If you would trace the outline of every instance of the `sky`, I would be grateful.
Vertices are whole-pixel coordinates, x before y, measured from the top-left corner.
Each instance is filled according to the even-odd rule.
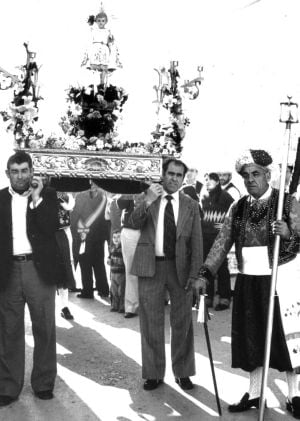
[[[171,60],[178,60],[181,79],[192,79],[197,76],[197,66],[203,65],[203,79],[198,99],[184,101],[184,112],[191,122],[183,142],[183,157],[188,165],[195,165],[201,172],[223,170],[232,170],[238,153],[245,148],[267,148],[280,161],[281,150],[285,133],[285,124],[279,122],[280,102],[286,101],[289,94],[295,102],[300,102],[300,61],[297,54],[299,41],[298,22],[300,3],[296,0],[192,0],[112,0],[102,2],[109,18],[108,26],[114,33],[124,68],[113,75],[112,82],[125,88],[130,97],[124,108],[121,137],[132,142],[147,140],[156,123],[154,86],[157,82],[157,75],[153,68],[168,66]],[[93,0],[26,0],[11,0],[2,5],[0,17],[0,66],[14,73],[16,67],[25,64],[26,57],[23,41],[29,41],[30,49],[37,52],[37,62],[41,66],[39,78],[43,100],[40,104],[40,124],[46,133],[59,131],[58,122],[66,107],[65,96],[68,85],[79,83],[82,77],[80,65],[88,34],[87,16],[98,12],[101,2]],[[0,107],[4,109],[12,98],[12,91],[0,91]],[[9,152],[12,146],[11,141],[0,127],[3,150]],[[299,123],[292,126],[292,149],[295,149],[299,133]],[[6,153],[2,153],[2,159],[6,159]]]

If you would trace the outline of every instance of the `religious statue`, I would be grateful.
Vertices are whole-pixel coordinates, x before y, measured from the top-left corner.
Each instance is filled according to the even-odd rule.
[[[106,85],[108,75],[119,67],[123,67],[120,62],[118,50],[116,46],[114,37],[111,32],[106,26],[108,21],[109,20],[101,5],[101,10],[96,16],[92,15],[89,17],[88,22],[91,27],[91,31],[89,44],[85,52],[83,60],[81,65],[92,71],[100,73],[100,84]]]

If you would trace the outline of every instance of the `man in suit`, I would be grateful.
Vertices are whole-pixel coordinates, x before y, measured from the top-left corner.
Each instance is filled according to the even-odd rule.
[[[192,305],[193,287],[199,288],[196,280],[198,271],[202,261],[202,236],[200,222],[199,207],[196,201],[179,191],[188,167],[183,162],[172,158],[164,163],[162,184],[155,183],[150,186],[145,196],[145,201],[134,210],[130,217],[130,222],[137,228],[141,228],[141,235],[135,253],[131,272],[138,276],[139,282],[140,321],[142,348],[142,377],[147,380],[144,383],[144,390],[152,390],[158,387],[163,381],[165,370],[165,351],[164,328],[165,294],[167,289],[170,296],[171,352],[173,372],[175,376],[175,381],[184,389],[192,389],[193,385],[189,377],[195,374],[194,345],[192,318]]]
[[[25,357],[24,306],[28,305],[32,323],[32,331],[34,339],[33,364],[31,376],[31,385],[36,396],[41,399],[52,399],[56,372],[55,296],[59,265],[55,235],[58,225],[58,215],[56,193],[53,189],[44,187],[41,178],[33,176],[32,161],[30,155],[22,151],[18,151],[8,159],[6,174],[10,182],[10,187],[2,189],[0,193],[0,346],[0,406],[6,406],[16,400],[21,392],[24,383]]]
[[[73,237],[73,251],[75,267],[79,261],[81,273],[82,283],[82,292],[76,295],[80,298],[93,299],[94,297],[93,286],[95,277],[97,291],[99,296],[103,298],[109,296],[109,289],[104,261],[105,241],[109,242],[110,230],[110,221],[105,220],[106,195],[104,191],[94,183],[92,181],[90,190],[81,192],[76,195],[75,202],[75,206],[71,214],[71,226]]]

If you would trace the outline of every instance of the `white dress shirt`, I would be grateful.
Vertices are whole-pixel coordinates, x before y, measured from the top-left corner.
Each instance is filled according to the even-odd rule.
[[[164,213],[167,202],[166,196],[169,195],[173,197],[171,201],[173,208],[175,223],[177,227],[178,214],[179,212],[179,191],[172,194],[168,194],[167,192],[163,191],[161,198],[159,210],[156,230],[155,247],[155,252],[156,256],[164,256],[163,246],[164,232]]]
[[[18,194],[11,188],[8,189],[12,197],[12,203],[11,201],[12,211],[12,225],[13,247],[13,255],[26,254],[32,253],[31,245],[27,236],[27,231],[26,220],[28,201],[28,195],[26,192],[22,195]]]

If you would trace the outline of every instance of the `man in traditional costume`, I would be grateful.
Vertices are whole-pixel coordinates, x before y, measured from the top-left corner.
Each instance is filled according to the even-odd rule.
[[[248,194],[232,205],[225,219],[224,224],[213,245],[200,271],[200,278],[204,281],[214,276],[234,243],[239,271],[235,286],[232,319],[232,367],[242,369],[250,373],[250,387],[239,403],[229,405],[229,412],[241,412],[254,407],[258,409],[262,375],[270,289],[274,242],[276,235],[280,235],[279,263],[274,311],[273,332],[271,346],[270,367],[286,372],[288,387],[288,398],[286,407],[296,418],[300,418],[300,393],[297,373],[300,365],[300,318],[299,257],[300,213],[300,207],[296,200],[288,194],[285,195],[282,220],[276,220],[279,191],[270,187],[270,166],[272,159],[268,153],[262,150],[248,150],[236,161],[236,170],[243,178]]]

